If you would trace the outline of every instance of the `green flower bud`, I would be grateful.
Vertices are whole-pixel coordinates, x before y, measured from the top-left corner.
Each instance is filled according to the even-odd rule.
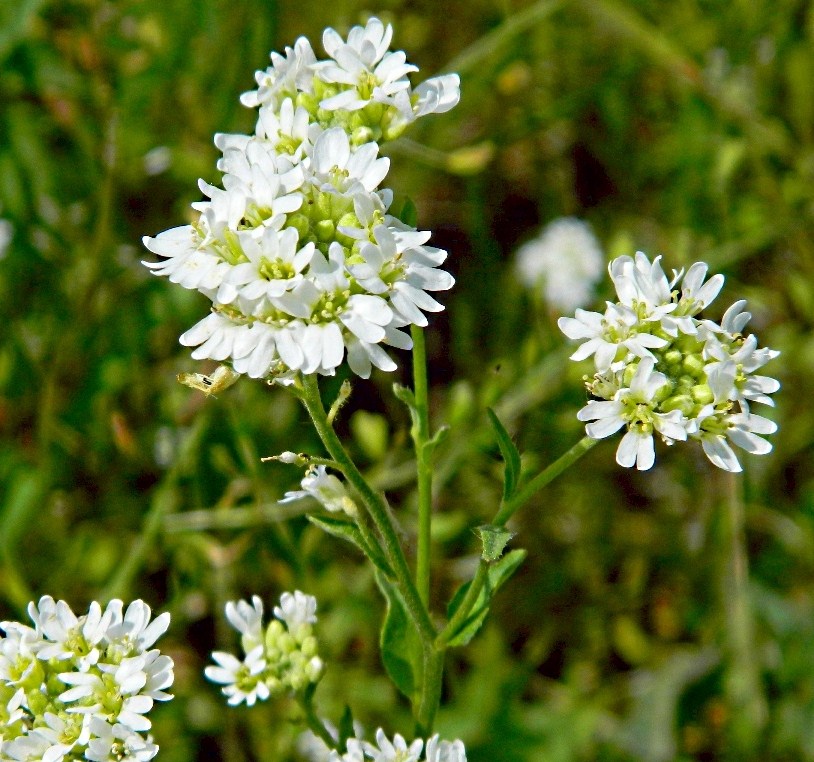
[[[666,413],[670,412],[674,410],[679,410],[689,417],[694,408],[693,399],[689,394],[676,394],[661,402],[660,407],[660,411]]]
[[[319,240],[325,242],[329,242],[333,240],[335,236],[336,227],[333,221],[329,219],[322,219],[315,226],[316,235]]]
[[[692,354],[685,357],[682,363],[682,367],[685,372],[693,374],[697,377],[703,373],[704,365],[704,360],[698,355]]]
[[[707,384],[698,384],[693,386],[691,391],[692,397],[696,402],[702,405],[711,404],[714,400],[714,395],[709,385]]]

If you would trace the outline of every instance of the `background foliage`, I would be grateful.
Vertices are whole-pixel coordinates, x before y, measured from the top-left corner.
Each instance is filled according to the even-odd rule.
[[[165,646],[177,661],[176,700],[156,712],[155,730],[163,761],[294,759],[295,711],[284,702],[231,712],[201,674],[210,649],[235,645],[220,616],[224,600],[257,592],[268,602],[295,586],[319,597],[323,654],[330,665],[317,699],[337,719],[346,701],[366,727],[412,732],[404,706],[382,674],[375,637],[383,610],[371,574],[355,554],[274,501],[298,479],[295,470],[258,459],[285,449],[319,451],[301,411],[285,393],[246,381],[214,400],[176,384],[179,371],[198,370],[176,338],[203,314],[205,299],[149,276],[139,239],[188,220],[198,177],[216,181],[214,131],[251,131],[252,114],[236,100],[274,50],[330,25],[344,31],[373,12],[396,24],[396,42],[424,72],[461,71],[463,101],[451,114],[428,118],[389,150],[394,163],[387,184],[417,203],[421,228],[435,230],[433,242],[448,249],[457,284],[429,333],[434,419],[452,424],[452,434],[440,453],[436,551],[448,559],[434,569],[437,607],[471,570],[478,544],[470,529],[490,517],[499,498],[501,468],[484,409],[492,404],[518,440],[529,470],[553,459],[580,437],[581,367],[565,367],[568,350],[549,311],[523,293],[511,274],[512,251],[554,216],[577,215],[591,222],[609,258],[639,248],[677,268],[700,258],[728,276],[722,304],[748,297],[761,342],[784,352],[768,372],[781,378],[775,453],[750,460],[742,480],[718,473],[690,446],[659,453],[657,469],[641,475],[616,468],[610,444],[602,444],[518,515],[514,545],[531,551],[476,640],[450,659],[440,731],[466,740],[470,760],[814,760],[814,476],[811,384],[814,310],[814,14],[803,0],[735,0],[731,2],[627,0],[405,2],[227,0],[9,0],[0,6],[0,211],[15,232],[0,265],[0,609],[5,619],[22,617],[27,601],[46,592],[82,607],[91,599],[141,596],[174,616]],[[390,393],[393,375],[356,384],[341,422],[359,458],[392,499],[406,534],[413,530],[408,420]]]

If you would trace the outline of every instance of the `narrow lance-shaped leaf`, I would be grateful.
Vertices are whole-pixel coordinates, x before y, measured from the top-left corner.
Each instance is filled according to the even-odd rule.
[[[470,642],[482,625],[488,613],[493,595],[511,576],[522,562],[528,553],[522,549],[517,549],[508,553],[497,561],[489,566],[487,574],[487,580],[469,614],[448,642],[449,646],[463,646]],[[448,607],[448,618],[452,618],[462,603],[471,583],[466,583],[455,594]]]
[[[487,413],[496,435],[499,448],[505,464],[503,499],[507,499],[514,493],[519,479],[521,466],[521,459],[519,451],[504,426],[491,408],[487,408]]]
[[[385,576],[392,577],[392,571],[380,548],[376,546],[371,546],[364,538],[358,527],[354,522],[330,516],[324,516],[310,514],[306,515],[309,521],[333,536],[346,540],[360,549]]]

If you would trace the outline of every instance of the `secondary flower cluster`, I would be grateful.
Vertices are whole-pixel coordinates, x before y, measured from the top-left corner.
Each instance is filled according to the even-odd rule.
[[[67,603],[45,596],[28,607],[34,627],[7,621],[0,623],[5,636],[0,639],[0,757],[4,760],[43,760],[47,762],[84,759],[99,762],[128,759],[143,761],[155,757],[159,749],[145,733],[152,725],[146,716],[155,702],[173,698],[164,691],[173,683],[173,660],[151,647],[170,625],[168,612],[151,620],[151,608],[139,599],[125,609],[121,600],[112,600],[104,610],[97,601],[91,604],[87,614],[77,617]]]
[[[206,677],[223,686],[222,691],[231,706],[244,702],[249,706],[272,695],[301,691],[310,684],[318,682],[324,672],[324,664],[317,654],[317,641],[313,634],[312,625],[316,623],[316,599],[299,591],[281,594],[280,605],[273,610],[275,618],[264,631],[263,626],[263,602],[258,596],[253,596],[251,603],[243,600],[226,603],[225,610],[227,620],[241,635],[241,644],[244,655],[242,660],[227,652],[213,652],[212,657],[217,665],[205,668]]]
[[[379,729],[376,734],[376,745],[356,739],[348,739],[346,753],[341,754],[337,751],[332,751],[327,762],[364,762],[369,759],[375,762],[439,762],[466,762],[466,753],[462,741],[458,740],[452,742],[440,740],[437,734],[428,740],[425,749],[423,739],[417,739],[408,745],[402,736],[396,734],[392,742],[387,737],[383,730]],[[421,755],[424,750],[425,756]]]
[[[223,154],[217,165],[223,175],[221,188],[201,181],[199,186],[208,199],[192,205],[200,214],[197,221],[143,240],[147,248],[164,259],[146,266],[186,288],[199,291],[212,300],[212,312],[181,337],[181,343],[195,348],[192,357],[229,362],[238,373],[286,382],[295,372],[333,374],[346,355],[352,371],[367,378],[373,365],[387,371],[397,367],[380,344],[410,349],[412,339],[400,329],[410,324],[427,325],[425,313],[444,309],[428,292],[450,289],[454,278],[439,268],[448,254],[427,244],[430,234],[411,227],[388,213],[393,192],[379,187],[389,170],[389,159],[379,156],[379,142],[397,137],[415,118],[451,109],[459,100],[459,77],[453,74],[430,79],[413,90],[407,75],[418,69],[407,63],[405,53],[389,51],[393,28],[372,17],[365,27],[354,26],[345,41],[331,28],[323,34],[327,59],[318,61],[307,39],[301,38],[283,54],[271,53],[272,66],[256,74],[258,88],[241,96],[243,105],[260,109],[254,135],[217,134],[214,141]]]
[[[534,238],[522,245],[517,251],[515,267],[518,278],[535,296],[539,296],[554,309],[568,311],[584,306],[593,301],[596,285],[601,278],[605,261],[603,252],[589,225],[580,219],[572,217],[563,217],[552,221]]]
[[[711,462],[724,470],[736,472],[742,469],[730,443],[756,455],[770,452],[771,444],[760,436],[776,432],[776,423],[751,411],[751,403],[774,404],[768,395],[780,389],[778,380],[754,373],[780,353],[759,346],[755,336],[742,333],[751,315],[744,311],[745,300],[736,301],[724,314],[720,324],[697,315],[716,298],[724,282],[722,274],[706,279],[708,266],[700,261],[668,280],[657,258],[652,262],[639,251],[634,258],[625,255],[610,262],[609,271],[620,301],[608,304],[604,315],[577,309],[575,318],[560,317],[559,326],[570,339],[585,340],[570,359],[581,360],[594,356],[597,373],[586,385],[594,398],[578,414],[589,436],[598,440],[626,428],[615,457],[621,466],[648,469],[654,464],[654,432],[668,444],[689,439],[698,439]]]

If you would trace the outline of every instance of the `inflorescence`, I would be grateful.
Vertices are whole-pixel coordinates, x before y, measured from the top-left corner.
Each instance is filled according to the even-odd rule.
[[[657,257],[652,263],[639,251],[634,258],[625,255],[610,262],[609,271],[620,301],[608,304],[604,314],[577,309],[575,318],[561,317],[558,324],[568,338],[585,341],[570,358],[581,361],[593,355],[597,373],[585,383],[593,398],[578,414],[579,420],[587,422],[586,433],[594,439],[606,438],[625,426],[626,430],[615,455],[621,466],[648,469],[654,464],[654,432],[668,444],[689,439],[699,440],[710,462],[725,470],[735,472],[742,470],[730,443],[756,455],[770,452],[771,444],[761,436],[776,432],[776,423],[751,411],[752,403],[774,405],[770,395],[781,387],[777,379],[754,373],[780,353],[759,346],[755,336],[742,334],[751,314],[744,311],[745,300],[737,301],[725,312],[720,324],[698,316],[718,295],[725,279],[719,273],[706,280],[708,266],[700,261],[668,280]]]
[[[77,617],[66,603],[44,595],[37,604],[29,604],[29,615],[35,627],[8,621],[0,623],[5,636],[0,639],[0,756],[3,760],[56,762],[81,759],[102,762],[130,759],[141,762],[155,757],[159,749],[146,734],[152,724],[146,716],[155,701],[164,701],[173,697],[164,691],[173,683],[173,659],[150,647],[169,628],[169,613],[162,614],[151,621],[151,608],[139,599],[125,609],[121,600],[112,600],[104,610],[94,601],[85,615]]]
[[[394,194],[380,186],[389,169],[389,159],[379,156],[379,143],[397,138],[418,117],[450,110],[459,101],[459,77],[453,74],[432,78],[413,89],[408,76],[418,68],[406,62],[405,53],[389,51],[393,28],[372,17],[365,26],[352,28],[346,41],[333,29],[325,30],[322,44],[329,58],[318,61],[307,39],[301,38],[283,54],[271,53],[271,67],[256,73],[257,89],[243,94],[242,104],[260,110],[254,135],[217,134],[214,141],[223,154],[217,165],[223,175],[221,188],[201,181],[199,186],[208,199],[192,205],[200,214],[198,221],[144,239],[145,246],[163,260],[145,265],[179,285],[202,293],[212,300],[212,312],[181,337],[181,343],[195,348],[193,358],[228,362],[238,373],[285,382],[296,372],[332,375],[345,357],[354,373],[367,378],[372,366],[391,371],[397,366],[380,345],[409,349],[413,343],[403,327],[428,324],[425,313],[444,309],[428,292],[447,290],[455,280],[440,268],[448,253],[426,244],[431,233],[419,231],[388,213]]]
[[[263,602],[258,596],[253,596],[251,603],[243,600],[227,603],[225,609],[227,620],[241,634],[242,660],[229,653],[217,651],[211,655],[217,666],[208,666],[204,672],[209,679],[223,686],[222,690],[230,705],[238,705],[244,702],[249,706],[273,696],[296,693],[319,681],[324,671],[324,665],[318,654],[317,640],[313,633],[313,626],[316,622],[316,599],[299,591],[281,595],[280,604],[273,611],[275,618],[264,629],[263,622]]]

